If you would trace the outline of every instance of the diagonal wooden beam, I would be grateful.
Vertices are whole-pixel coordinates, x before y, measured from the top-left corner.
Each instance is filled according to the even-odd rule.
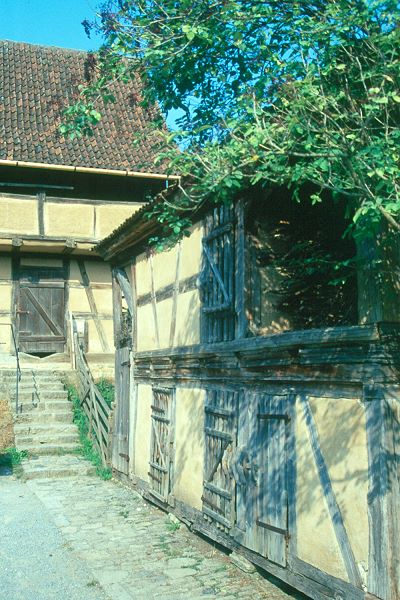
[[[23,288],[30,301],[36,309],[41,317],[46,323],[50,329],[56,336],[60,336],[64,337],[63,331],[60,331],[56,324],[52,321],[45,311],[45,310],[41,305],[32,292],[29,288]]]
[[[304,414],[310,437],[311,445],[321,485],[324,492],[337,541],[350,582],[358,587],[362,588],[362,582],[347,532],[345,528],[341,511],[334,492],[326,463],[320,446],[318,432],[312,411],[307,396],[301,394],[300,399],[303,406]]]

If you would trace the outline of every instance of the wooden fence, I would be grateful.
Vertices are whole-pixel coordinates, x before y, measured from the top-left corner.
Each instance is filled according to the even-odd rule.
[[[88,435],[92,442],[94,447],[99,453],[104,466],[108,466],[110,455],[110,418],[111,409],[103,397],[94,381],[90,368],[87,361],[75,326],[73,328],[74,347],[75,357],[75,364],[79,379],[79,384],[78,389],[81,407],[86,415],[88,422]]]

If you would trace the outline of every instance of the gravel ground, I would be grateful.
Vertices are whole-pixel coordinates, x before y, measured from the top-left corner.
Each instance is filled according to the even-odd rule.
[[[97,584],[84,562],[79,560],[65,541],[42,503],[28,486],[9,476],[2,476],[0,480],[0,599],[5,600],[105,600],[109,598]]]

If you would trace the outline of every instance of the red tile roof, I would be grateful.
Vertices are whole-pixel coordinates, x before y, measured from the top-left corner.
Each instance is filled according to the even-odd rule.
[[[116,98],[116,104],[98,105],[103,116],[92,137],[71,140],[60,135],[58,129],[62,119],[62,111],[77,98],[79,84],[86,84],[93,57],[87,52],[8,41],[0,41],[0,160],[21,161],[82,167],[152,172],[159,173],[162,167],[154,167],[155,147],[154,132],[148,131],[146,138],[147,143],[133,146],[132,141],[134,132],[146,132],[157,115],[155,107],[145,111],[136,101],[140,95],[140,85],[138,81],[127,84],[119,83],[113,85],[112,91]]]

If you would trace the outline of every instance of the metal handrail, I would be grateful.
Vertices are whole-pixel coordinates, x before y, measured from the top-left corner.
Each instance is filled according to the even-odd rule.
[[[15,351],[16,363],[16,395],[15,399],[16,405],[16,414],[18,414],[19,408],[19,383],[22,377],[22,372],[20,367],[19,354],[19,350],[16,339],[15,328],[12,323],[0,323],[0,325],[5,326],[9,326],[11,329],[13,343]]]

